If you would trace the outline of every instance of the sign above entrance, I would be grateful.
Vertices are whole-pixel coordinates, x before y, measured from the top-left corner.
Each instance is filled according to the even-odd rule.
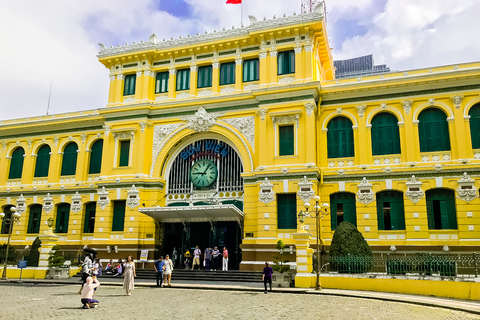
[[[211,141],[207,141],[204,143],[196,142],[185,148],[179,155],[185,160],[190,159],[190,161],[194,161],[198,157],[202,155],[208,155],[206,154],[212,155],[219,159],[225,157],[229,152],[225,145],[220,142]]]

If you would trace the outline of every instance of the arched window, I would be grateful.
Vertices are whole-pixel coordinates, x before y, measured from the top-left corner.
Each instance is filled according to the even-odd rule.
[[[66,203],[62,203],[57,206],[56,227],[55,233],[68,233],[69,216],[70,210],[70,204]]]
[[[402,192],[394,191],[383,191],[376,194],[377,203],[377,210],[378,230],[405,230],[405,220],[404,201]]]
[[[480,103],[478,103],[472,107],[469,111],[470,121],[469,119],[470,125],[471,136],[472,144],[472,148],[475,149],[480,149]]]
[[[348,118],[344,117],[336,117],[330,121],[327,127],[327,142],[328,158],[354,157],[354,139],[352,126],[352,122]]]
[[[448,123],[446,114],[442,110],[435,108],[428,108],[421,112],[418,117],[419,122],[418,127],[419,131],[420,149],[421,152],[446,151],[450,150],[450,145]]]
[[[37,157],[36,161],[34,177],[47,177],[48,175],[51,149],[49,145],[42,145],[44,146],[40,147],[37,153]]]
[[[70,142],[65,146],[64,151],[62,164],[61,173],[62,176],[67,175],[75,175],[76,171],[77,159],[77,152],[78,148],[76,143],[74,142]]]
[[[23,148],[22,147],[18,147],[13,151],[10,166],[9,175],[8,179],[20,179],[22,176],[24,157],[25,153]]]
[[[331,229],[335,230],[338,225],[342,222],[346,221],[351,223],[356,226],[356,203],[355,194],[351,193],[343,192],[339,192],[341,193],[330,194],[331,218]]]
[[[93,233],[94,231],[95,224],[96,208],[96,202],[91,202],[86,204],[85,209],[84,234],[85,233]]]
[[[28,224],[27,233],[39,233],[41,220],[42,205],[38,204],[37,204],[30,206],[30,212]]]
[[[1,234],[7,234],[9,233],[10,223],[8,222],[11,217],[12,214],[11,209],[14,206],[12,205],[8,205],[3,208],[5,215],[4,219],[2,221],[1,230]]]
[[[429,229],[457,229],[457,220],[455,202],[455,192],[451,190],[445,189],[431,189],[426,192],[427,212],[428,224]]]
[[[103,140],[99,139],[101,140],[98,140],[94,143],[93,144],[91,148],[91,152],[89,168],[89,174],[97,174],[101,172],[101,166],[103,150]]]
[[[383,112],[376,115],[372,120],[371,134],[372,144],[372,154],[377,155],[400,154],[400,140],[398,124],[398,119],[392,114],[387,112]]]

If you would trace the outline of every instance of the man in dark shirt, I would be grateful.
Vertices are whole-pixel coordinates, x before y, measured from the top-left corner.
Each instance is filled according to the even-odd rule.
[[[211,268],[211,262],[212,252],[212,248],[208,247],[205,251],[204,253],[205,269],[207,271],[209,271]],[[213,268],[212,269],[213,271]]]
[[[160,256],[158,260],[156,262],[155,260],[154,268],[155,266],[156,275],[157,287],[161,287],[162,285],[163,279],[163,275],[164,265],[163,256]]]
[[[265,295],[267,292],[267,283],[269,283],[270,287],[270,291],[272,291],[272,279],[273,269],[270,267],[268,262],[265,262],[265,266],[263,270],[263,279],[265,291]]]

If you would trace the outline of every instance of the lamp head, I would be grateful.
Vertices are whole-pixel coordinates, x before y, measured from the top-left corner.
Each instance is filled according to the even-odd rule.
[[[49,228],[52,228],[54,223],[53,217],[52,219],[51,217],[47,220],[47,224]]]
[[[304,215],[303,211],[300,211],[297,216],[300,222],[301,223],[303,224],[305,220],[305,213]]]
[[[328,207],[330,207],[328,203],[323,203],[322,207],[326,210],[330,208]]]
[[[5,217],[5,213],[4,212],[0,212],[0,218],[4,218]]]
[[[12,206],[10,209],[11,212],[14,213],[15,213],[17,209],[16,208],[15,206]]]
[[[308,202],[304,204],[304,207],[308,210],[310,206],[310,202],[309,204]]]
[[[17,212],[13,212],[13,217],[15,218],[19,218],[22,216]]]
[[[320,201],[320,197],[317,195],[313,197],[313,198],[315,202],[319,202]]]

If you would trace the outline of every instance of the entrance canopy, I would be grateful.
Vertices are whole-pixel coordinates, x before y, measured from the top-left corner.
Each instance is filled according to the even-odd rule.
[[[153,207],[151,208],[140,208],[139,212],[147,215],[161,222],[175,223],[176,222],[197,222],[230,221],[237,221],[240,225],[245,214],[233,204],[222,204],[220,205],[210,205],[188,206]]]

